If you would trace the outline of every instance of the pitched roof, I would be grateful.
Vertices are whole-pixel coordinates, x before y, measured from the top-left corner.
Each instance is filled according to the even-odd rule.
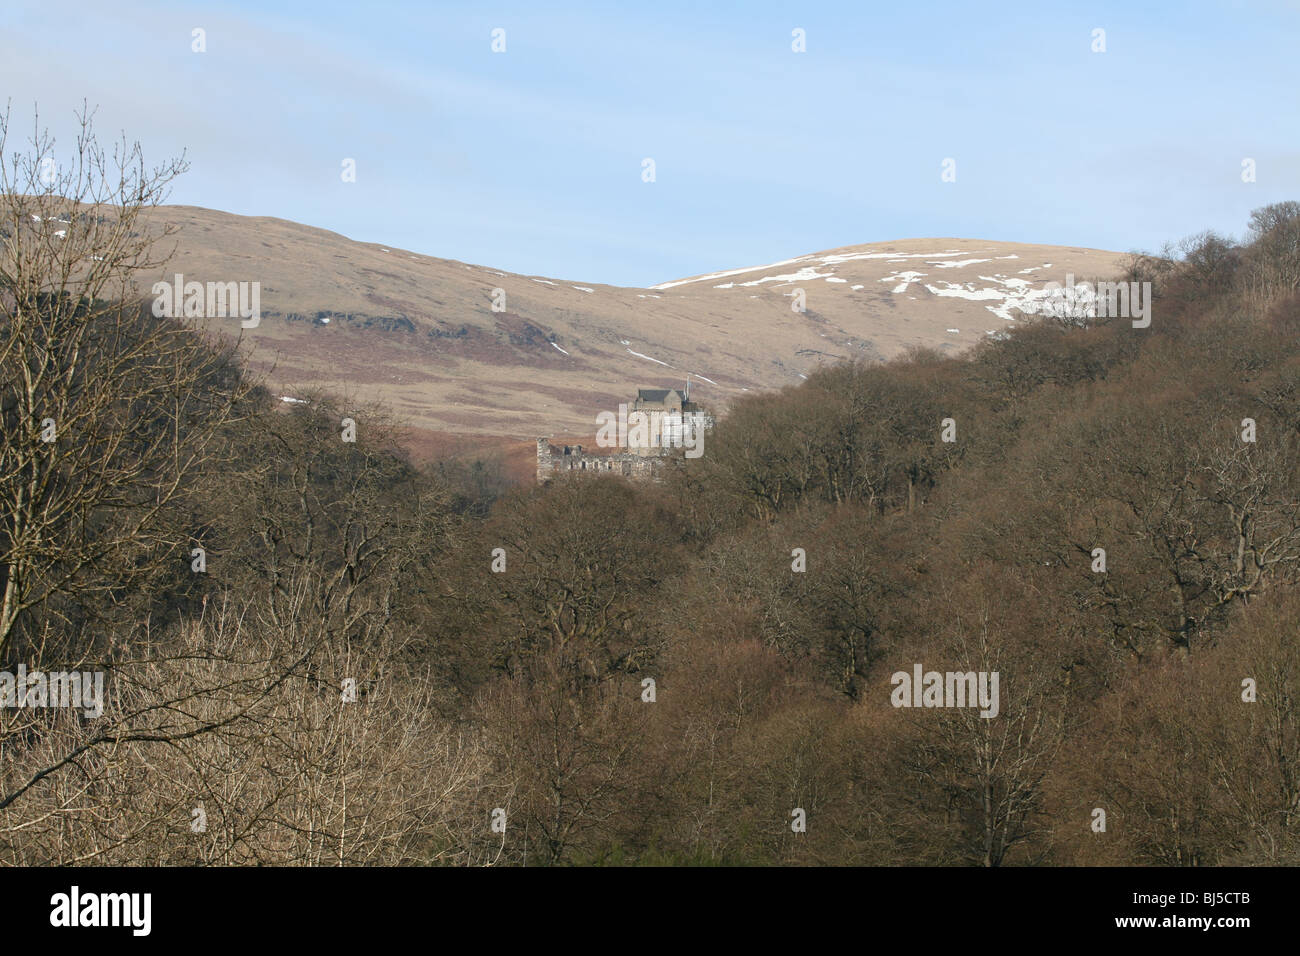
[[[685,401],[685,395],[681,390],[671,389],[638,389],[638,401],[660,402],[661,403],[666,402],[669,395],[675,393]]]

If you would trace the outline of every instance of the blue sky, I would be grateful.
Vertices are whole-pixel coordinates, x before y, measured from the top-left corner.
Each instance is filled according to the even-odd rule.
[[[1300,195],[1295,45],[1300,36],[1300,2],[1278,0],[1156,3],[774,2],[535,3],[467,2],[151,2],[147,0],[5,0],[0,9],[0,87],[20,128],[29,129],[33,103],[56,136],[70,138],[72,112],[84,97],[97,108],[100,134],[124,131],[156,159],[187,150],[193,169],[176,184],[171,201],[305,222],[352,237],[528,274],[633,286],[770,261],[843,245],[919,236],[956,236],[1119,249],[1148,248],[1208,227],[1239,235],[1250,208]],[[491,52],[491,30],[506,30],[506,53]],[[343,159],[356,159],[356,183],[341,182]],[[1255,159],[1257,182],[1242,183],[1242,159]],[[195,27],[206,30],[207,53],[190,50]],[[1092,53],[1093,29],[1105,29],[1106,53]],[[806,32],[807,52],[791,51],[793,29]],[[945,158],[956,160],[956,182],[940,180]],[[641,181],[644,158],[656,163],[656,182]]]

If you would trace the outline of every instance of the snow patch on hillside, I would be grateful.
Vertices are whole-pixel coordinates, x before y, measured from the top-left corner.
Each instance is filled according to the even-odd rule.
[[[959,298],[972,301],[993,302],[997,304],[984,306],[987,310],[1006,321],[1015,321],[1014,310],[1028,313],[1038,311],[1034,301],[1045,298],[1051,294],[1046,289],[1033,289],[1027,279],[996,274],[991,276],[979,275],[979,280],[993,284],[987,287],[977,288],[974,282],[925,284],[926,290],[935,296]]]
[[[765,282],[775,282],[782,283],[798,281],[808,281],[820,278],[827,278],[833,276],[833,272],[818,273],[815,266],[805,266],[796,272],[772,276],[766,276],[760,279],[748,281],[740,284],[746,287],[757,286]]]
[[[739,283],[743,286],[753,286],[770,281],[804,281],[815,278],[828,278],[834,275],[833,271],[822,274],[816,271],[818,266],[832,266],[854,261],[877,260],[887,260],[891,262],[904,262],[910,259],[939,259],[962,255],[958,250],[930,253],[900,253],[892,252],[836,253],[824,255],[806,255],[766,265],[723,271],[686,279],[675,280],[650,287],[655,290],[663,290],[687,284],[727,278],[797,264],[803,264],[799,271],[790,275],[765,276],[760,279]],[[734,287],[731,282],[722,287]]]
[[[665,366],[671,368],[672,366],[667,363],[644,354],[628,348],[627,351],[633,355]]]
[[[928,274],[911,271],[905,271],[896,273],[882,278],[878,281],[885,282],[893,282],[898,283],[892,288],[892,292],[896,294],[900,294],[905,292],[910,284],[919,282],[919,279],[924,277]]]
[[[939,268],[961,268],[976,264],[984,263],[993,261],[992,259],[974,258],[969,259],[959,260],[937,261],[929,264]]]

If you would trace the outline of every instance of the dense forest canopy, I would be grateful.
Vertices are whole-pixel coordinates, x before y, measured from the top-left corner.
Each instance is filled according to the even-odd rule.
[[[895,362],[824,367],[799,386],[738,400],[711,435],[705,454],[654,485],[597,476],[508,489],[485,462],[414,466],[402,449],[400,421],[322,393],[287,408],[241,370],[239,352],[112,290],[111,280],[140,261],[131,218],[176,170],[118,169],[117,192],[87,193],[75,181],[31,189],[40,164],[11,168],[4,185],[0,287],[0,671],[105,671],[105,713],[0,707],[0,863],[500,863],[1209,864],[1300,863],[1300,231],[1300,203],[1257,209],[1241,242],[1209,233],[1131,262],[1123,280],[1153,284],[1152,320],[1027,318],[958,359],[918,350]],[[914,668],[1000,675],[999,713],[894,707],[891,676]],[[109,249],[100,286],[46,281],[93,248]],[[118,218],[72,217],[65,243],[53,243],[29,222],[89,202]]]

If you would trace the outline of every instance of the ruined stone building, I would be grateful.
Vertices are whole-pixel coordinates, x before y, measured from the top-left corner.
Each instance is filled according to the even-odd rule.
[[[657,477],[658,468],[662,465],[665,459],[625,452],[613,454],[596,454],[585,452],[582,445],[551,445],[548,438],[537,438],[537,478],[539,482],[544,482],[559,475],[576,473],[611,474],[642,480],[651,480]]]
[[[705,431],[713,426],[713,416],[689,399],[689,381],[686,389],[639,389],[635,400],[629,405],[621,405],[618,414],[604,413],[596,419],[599,425],[604,417],[605,425],[598,436],[602,445],[616,449],[608,453],[585,452],[582,445],[551,445],[548,438],[537,438],[537,480],[542,483],[562,474],[613,474],[638,480],[657,480],[672,461],[684,456],[683,446],[692,450]]]

